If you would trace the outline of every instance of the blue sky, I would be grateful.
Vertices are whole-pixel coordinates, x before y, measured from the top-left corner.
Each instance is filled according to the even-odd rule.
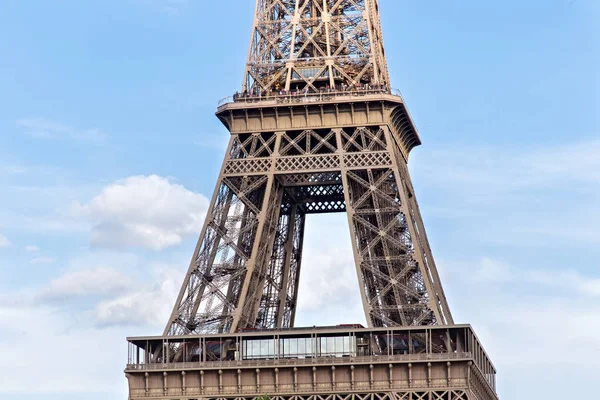
[[[213,115],[218,100],[240,88],[254,6],[252,1],[161,0],[21,1],[4,3],[0,12],[0,321],[0,397],[14,399],[125,399],[127,386],[122,372],[126,359],[125,335],[160,334],[186,269],[220,166],[228,134]],[[456,321],[472,323],[498,368],[500,396],[511,399],[582,397],[590,392],[600,354],[600,207],[600,27],[600,6],[596,0],[529,0],[436,2],[381,0],[382,20],[392,83],[402,91],[425,144],[412,152],[410,168],[432,246]],[[349,235],[342,215],[309,218],[300,297],[299,324],[344,323],[362,320],[357,283],[349,249]],[[26,368],[38,375],[38,386],[27,383]]]

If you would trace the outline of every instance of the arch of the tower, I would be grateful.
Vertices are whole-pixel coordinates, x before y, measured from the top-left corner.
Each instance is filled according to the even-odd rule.
[[[428,256],[417,207],[405,162],[387,124],[356,127],[290,130],[277,132],[242,133],[232,135],[217,188],[190,268],[165,334],[184,334],[206,332],[226,332],[249,328],[284,328],[293,326],[298,296],[298,286],[301,269],[305,219],[308,214],[342,212],[347,213],[358,279],[367,320],[370,326],[427,325],[445,321],[444,311],[437,294],[441,288],[430,272],[432,259]]]

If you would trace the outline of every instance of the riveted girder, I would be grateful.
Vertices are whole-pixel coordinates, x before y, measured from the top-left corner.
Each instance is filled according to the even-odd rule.
[[[226,332],[247,328],[280,328],[293,326],[297,302],[305,218],[310,213],[343,212],[347,213],[355,264],[367,321],[370,326],[380,327],[414,325],[447,324],[452,320],[426,236],[407,167],[408,153],[421,143],[401,97],[390,92],[377,0],[257,0],[243,90],[231,102],[222,104],[217,114],[232,135],[207,217],[183,285],[166,328],[165,335]]]
[[[201,237],[165,334],[182,334],[235,331],[242,328],[280,328],[293,326],[298,294],[305,216],[310,213],[347,212],[355,263],[369,326],[390,326],[444,324],[452,321],[427,240],[404,158],[388,124],[347,128],[323,128],[233,135]]]
[[[377,0],[257,0],[252,34],[243,88],[245,91],[257,94],[272,91],[301,89],[314,90],[325,87],[333,87],[367,85],[376,85],[387,86],[389,82],[387,67],[384,53]]]

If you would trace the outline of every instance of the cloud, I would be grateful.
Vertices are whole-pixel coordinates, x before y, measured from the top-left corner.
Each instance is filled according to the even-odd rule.
[[[11,243],[7,237],[1,234],[0,235],[0,248],[7,247],[11,244]]]
[[[556,270],[549,270],[532,268],[522,269],[515,268],[496,260],[484,257],[481,262],[479,267],[471,277],[477,281],[492,284],[506,284],[535,285],[535,287],[543,287],[547,289],[563,289],[576,294],[584,296],[595,296],[600,297],[600,278],[585,276],[575,270],[562,269]]]
[[[0,374],[2,381],[0,388],[0,398],[49,398],[74,399],[76,393],[90,399],[121,398],[126,395],[126,380],[122,373],[125,362],[126,346],[125,337],[129,332],[118,330],[97,329],[84,320],[74,317],[72,311],[42,305],[38,306],[17,306],[3,307],[0,303],[0,352],[4,361],[0,364]],[[33,384],[31,382],[31,376],[44,377]],[[90,363],[94,365],[92,375],[88,367]],[[42,346],[41,343],[52,343],[48,346]]]
[[[124,294],[112,299],[101,301],[95,308],[92,313],[93,318],[100,327],[117,326],[146,325],[154,327],[164,327],[168,319],[178,292],[182,274],[172,269],[158,269],[154,271],[154,275],[159,275],[154,279],[156,283]]]
[[[20,165],[0,165],[0,176],[3,175],[19,175],[25,173],[28,169]]]
[[[588,140],[575,143],[531,149],[512,148],[507,146],[486,147],[465,145],[460,147],[452,145],[429,149],[415,154],[413,167],[418,170],[423,185],[455,190],[456,193],[462,193],[455,186],[466,187],[470,194],[479,193],[494,195],[526,189],[538,189],[551,187],[562,187],[579,183],[600,183],[600,140]]]
[[[181,185],[172,183],[166,178],[152,175],[150,176],[134,176],[116,182],[106,187],[87,204],[76,203],[72,210],[75,215],[87,218],[95,224],[92,230],[91,242],[94,246],[110,248],[143,247],[155,250],[159,250],[179,244],[185,236],[199,233],[208,207],[208,200],[203,195],[189,191]]]
[[[38,246],[32,245],[28,245],[24,247],[24,250],[29,253],[36,253],[40,251],[40,248]]]
[[[81,129],[59,123],[40,117],[21,119],[17,121],[17,125],[21,127],[26,135],[39,139],[54,140],[60,139],[61,140],[68,139],[72,140],[99,143],[105,142],[108,138],[107,134],[95,128],[89,129]]]
[[[466,145],[462,147],[443,146],[416,153],[410,162],[418,197],[425,200],[422,209],[426,220],[430,215],[446,221],[451,220],[454,225],[452,235],[444,237],[445,242],[461,236],[477,234],[478,241],[496,245],[506,245],[522,247],[553,247],[560,243],[584,248],[591,244],[600,244],[600,214],[596,211],[600,197],[600,140],[584,140],[576,143],[535,148],[512,148],[507,146],[479,147]]]
[[[598,277],[563,268],[555,269],[523,266],[489,257],[477,261],[469,260],[439,261],[449,273],[444,275],[443,281],[455,319],[457,323],[467,322],[473,325],[475,330],[499,371],[500,387],[500,398],[560,398],[568,396],[573,385],[585,387],[591,374],[596,368],[595,359],[600,349],[600,337],[596,334],[600,329],[600,298],[597,291],[600,287]],[[563,376],[565,368],[577,370],[577,374],[570,377],[569,384],[543,385],[551,377]]]
[[[51,281],[39,291],[36,297],[40,301],[64,301],[73,298],[94,295],[102,295],[118,293],[126,290],[132,285],[131,278],[114,269],[105,267],[96,267],[96,268],[68,272],[58,278]]]
[[[30,263],[36,265],[47,264],[51,264],[55,262],[57,258],[45,256],[38,256],[40,257],[36,257],[31,260],[30,259]]]

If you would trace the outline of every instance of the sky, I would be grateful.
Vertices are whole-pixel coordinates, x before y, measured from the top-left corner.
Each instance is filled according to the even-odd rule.
[[[214,116],[218,100],[240,89],[254,6],[251,0],[78,0],[46,1],[22,0],[3,3],[0,9],[0,311],[0,398],[15,400],[125,399],[127,386],[123,373],[127,355],[125,336],[161,334],[188,266],[222,160],[229,134]],[[473,325],[498,370],[499,395],[506,400],[584,398],[595,389],[600,353],[600,86],[600,3],[596,0],[415,1],[380,0],[387,57],[393,86],[401,90],[424,143],[412,152],[409,166],[432,247],[455,321]],[[364,321],[344,214],[308,217],[297,325],[349,323]]]

